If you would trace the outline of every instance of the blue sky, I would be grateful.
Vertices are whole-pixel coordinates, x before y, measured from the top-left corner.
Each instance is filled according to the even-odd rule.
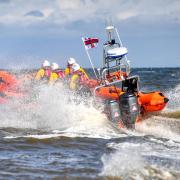
[[[43,59],[47,59],[53,62],[58,62],[61,67],[65,67],[68,57],[74,57],[84,67],[91,67],[84,50],[81,39],[82,36],[96,37],[100,37],[100,42],[97,48],[90,50],[91,57],[96,67],[100,67],[102,63],[102,46],[106,38],[105,26],[107,18],[111,18],[114,24],[118,28],[123,44],[129,49],[128,58],[131,62],[132,67],[180,67],[180,0],[27,0],[0,0],[0,60],[1,64],[0,68],[35,68],[39,67]]]

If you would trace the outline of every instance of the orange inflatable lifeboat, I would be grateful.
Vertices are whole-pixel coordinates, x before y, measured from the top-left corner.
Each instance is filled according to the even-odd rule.
[[[89,89],[92,93],[98,100],[101,99],[104,106],[104,112],[107,116],[110,121],[117,127],[121,127],[134,128],[135,124],[141,121],[144,114],[162,110],[167,104],[168,100],[162,93],[158,91],[145,93],[140,91],[139,86],[139,76],[135,75],[130,76],[131,72],[130,62],[126,56],[128,52],[127,48],[123,46],[119,35],[117,29],[111,25],[106,27],[107,36],[107,40],[103,46],[103,65],[102,69],[97,69],[99,75],[97,75],[90,58],[89,59],[91,64],[94,71],[95,76],[98,80],[89,80],[83,85]],[[115,35],[118,37],[118,43],[115,39]]]
[[[146,93],[140,92],[135,93],[127,92],[122,91],[120,88],[110,87],[102,87],[96,91],[96,96],[99,97],[104,100],[105,104],[105,114],[107,114],[108,118],[109,119],[119,128],[124,128],[122,127],[130,128],[134,128],[136,124],[142,121],[144,117],[147,117],[145,115],[155,112],[163,110],[166,105],[168,101],[168,99],[160,92],[159,91]]]
[[[159,111],[163,110],[166,105],[168,101],[168,100],[161,92],[157,91],[155,92],[146,92],[148,93],[142,92],[138,92],[136,95],[138,99],[138,102],[141,107],[141,110],[144,112],[142,113],[147,113],[152,112]],[[111,86],[109,87],[104,87],[97,89],[95,94],[96,96],[101,98],[105,100],[118,100],[122,94],[126,93],[122,91],[122,89],[114,87],[115,86]]]
[[[0,92],[6,91],[11,89],[15,89],[17,86],[18,82],[16,78],[12,75],[9,73],[5,71],[0,71]]]
[[[0,71],[0,103],[5,103],[10,99],[8,98],[15,97],[21,97],[22,95],[19,91],[20,84],[14,75],[13,75],[6,71]]]

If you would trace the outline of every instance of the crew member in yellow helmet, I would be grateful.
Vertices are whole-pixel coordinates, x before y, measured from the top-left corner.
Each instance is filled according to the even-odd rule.
[[[74,63],[72,67],[73,73],[73,74],[70,81],[70,89],[74,90],[78,90],[78,88],[82,85],[84,81],[88,80],[88,77],[83,68],[80,67],[79,64],[75,63],[75,65]]]
[[[57,80],[63,80],[64,78],[64,72],[60,69],[58,64],[56,63],[52,63],[51,66],[51,75],[49,79],[49,83],[51,83],[49,84],[57,82]]]
[[[40,80],[49,80],[49,78],[51,74],[51,69],[50,64],[48,60],[44,60],[44,62],[43,62],[41,67],[36,74],[35,79],[35,80],[39,81]]]

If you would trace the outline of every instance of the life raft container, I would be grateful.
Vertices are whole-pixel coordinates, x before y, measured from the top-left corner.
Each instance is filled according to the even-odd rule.
[[[128,52],[127,48],[123,47],[115,47],[117,48],[109,49],[107,52],[107,58],[116,59],[117,58],[121,58],[125,56]]]

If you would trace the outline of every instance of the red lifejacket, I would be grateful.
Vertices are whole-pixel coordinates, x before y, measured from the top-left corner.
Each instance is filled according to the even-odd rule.
[[[43,68],[44,70],[44,77],[41,79],[45,80],[49,80],[51,73],[51,68],[47,67],[49,68]]]
[[[54,71],[58,76],[59,79],[64,79],[65,75],[63,71],[59,69],[55,71]]]
[[[74,73],[77,74],[79,77],[79,83],[82,84],[84,84],[82,83],[88,80],[88,79],[85,74],[81,71],[76,72]]]
[[[49,68],[45,69],[44,68],[45,74],[46,77],[50,77],[51,73],[51,69]]]

